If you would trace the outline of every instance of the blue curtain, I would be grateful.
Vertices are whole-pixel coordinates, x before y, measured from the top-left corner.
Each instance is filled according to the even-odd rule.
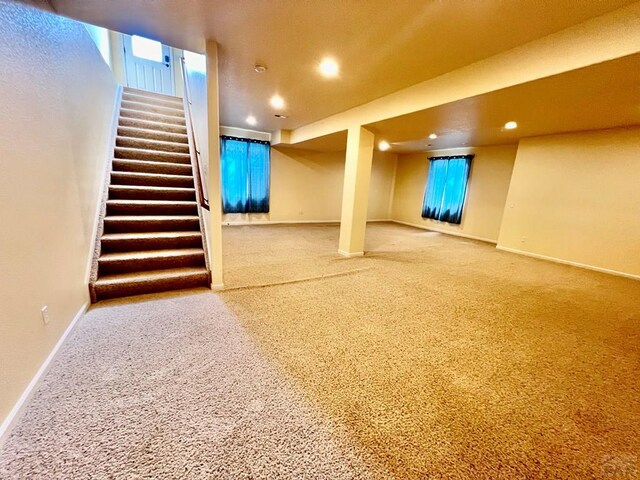
[[[222,136],[221,141],[221,164],[223,213],[269,213],[270,148],[270,143],[232,137]]]
[[[423,204],[422,217],[460,225],[462,217],[462,211],[464,204],[472,155],[455,157],[436,157],[430,158],[430,162],[426,189]]]

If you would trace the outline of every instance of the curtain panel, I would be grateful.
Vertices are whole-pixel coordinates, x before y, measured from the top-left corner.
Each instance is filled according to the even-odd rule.
[[[429,167],[427,182],[423,204],[422,217],[454,224],[461,224],[462,215],[471,163],[473,155],[465,155],[463,156],[431,157]]]
[[[270,146],[269,142],[225,136],[221,136],[221,169],[223,213],[269,213],[270,164]]]

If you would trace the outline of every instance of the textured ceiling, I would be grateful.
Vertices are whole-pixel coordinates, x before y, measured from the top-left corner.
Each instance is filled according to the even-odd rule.
[[[221,122],[228,126],[246,127],[245,119],[250,113],[258,119],[257,129],[267,131],[296,128],[482,59],[634,2],[630,0],[403,0],[209,0],[50,0],[58,13],[126,33],[143,35],[180,48],[202,52],[205,38],[215,39],[219,43],[220,65]],[[341,65],[340,79],[326,80],[317,75],[317,64],[325,54],[335,57]],[[287,120],[276,119],[267,99],[276,92],[285,97]],[[252,68],[257,61],[268,66],[267,72],[258,75]]]
[[[383,121],[367,125],[376,135],[377,140],[384,139],[392,143],[392,151],[422,151],[471,145],[476,146],[515,143],[521,138],[559,133],[620,127],[640,124],[640,53],[622,58],[463,100]],[[514,130],[504,130],[504,124],[512,119],[520,125]],[[436,133],[438,138],[433,140],[428,139],[429,133]]]

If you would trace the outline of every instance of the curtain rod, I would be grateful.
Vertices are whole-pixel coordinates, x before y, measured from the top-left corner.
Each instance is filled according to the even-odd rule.
[[[220,138],[222,139],[238,141],[250,143],[255,143],[267,145],[271,145],[269,141],[260,140],[247,138],[235,137],[236,136],[221,135]]]
[[[474,154],[469,154],[467,155],[463,155],[443,156],[438,156],[428,157],[429,160],[442,160],[455,159],[459,159],[463,158],[470,159],[474,158]]]

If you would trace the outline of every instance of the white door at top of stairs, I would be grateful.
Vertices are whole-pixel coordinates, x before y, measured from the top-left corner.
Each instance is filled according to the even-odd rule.
[[[175,95],[175,88],[172,49],[168,46],[164,45],[157,41],[138,36],[122,34],[123,38],[124,57],[127,86],[135,88],[168,95]]]

